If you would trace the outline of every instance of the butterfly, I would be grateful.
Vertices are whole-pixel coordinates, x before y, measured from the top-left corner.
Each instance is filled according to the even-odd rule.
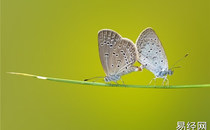
[[[98,44],[100,60],[103,67],[103,69],[106,74],[105,78],[104,76],[104,80],[105,82],[109,82],[113,81],[116,82],[121,79],[121,76],[135,71],[137,71],[140,69],[136,66],[133,66],[137,59],[137,52],[136,47],[132,41],[126,38],[123,38],[121,35],[114,31],[109,29],[103,29],[98,32]]]
[[[168,68],[168,61],[163,47],[157,35],[153,29],[151,28],[146,28],[146,29],[142,31],[137,39],[136,44],[137,51],[138,55],[138,57],[137,61],[142,64],[141,65],[140,67],[141,69],[145,68],[152,72],[155,76],[154,80],[156,80],[156,78],[163,78],[163,84],[166,80],[169,85],[169,80],[167,79],[167,75],[172,75],[173,73],[173,68],[178,68],[176,67]],[[186,57],[188,54],[184,56]],[[179,62],[181,60],[180,58]],[[174,63],[173,67],[175,65]],[[151,79],[151,81],[150,84],[152,81]]]

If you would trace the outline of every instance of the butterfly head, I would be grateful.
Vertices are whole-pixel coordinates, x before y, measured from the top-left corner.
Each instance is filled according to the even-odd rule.
[[[167,73],[169,75],[173,75],[174,71],[170,69],[169,69]]]
[[[157,76],[156,74],[157,77],[162,77],[160,78],[167,76],[168,75],[172,75],[174,71],[170,69],[168,70],[164,70],[159,72]]]

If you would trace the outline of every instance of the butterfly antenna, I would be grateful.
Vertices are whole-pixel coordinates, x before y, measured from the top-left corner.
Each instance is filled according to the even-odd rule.
[[[172,67],[169,69],[181,68],[181,66],[174,66],[176,67]]]
[[[174,63],[170,69],[175,68],[181,68],[181,66],[175,67],[174,66],[185,58],[189,55],[188,53],[183,57],[179,59],[179,60]]]
[[[105,78],[103,77],[92,77],[94,78],[84,79],[84,81],[88,81],[94,79]]]

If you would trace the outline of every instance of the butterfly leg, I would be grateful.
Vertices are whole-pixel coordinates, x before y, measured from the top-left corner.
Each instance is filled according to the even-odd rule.
[[[167,78],[164,78],[162,84],[163,87],[166,79]]]
[[[115,85],[119,85],[117,81],[113,81],[117,84]]]
[[[150,86],[154,78],[149,82],[148,86]]]
[[[155,85],[156,83],[156,77],[154,78],[149,82],[148,86],[150,86],[153,80],[155,80]]]
[[[155,83],[154,81],[154,86],[156,86],[156,76],[154,79]]]
[[[166,80],[166,84],[169,88],[169,81],[166,77],[167,82]]]
[[[169,86],[169,81],[166,76],[165,78],[164,76],[164,79],[162,83],[162,85],[163,87],[166,80],[166,84],[164,85]]]
[[[122,78],[120,79],[123,85],[125,86],[123,79]]]

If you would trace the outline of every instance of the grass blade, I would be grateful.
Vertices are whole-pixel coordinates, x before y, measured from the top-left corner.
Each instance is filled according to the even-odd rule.
[[[165,86],[156,86],[140,85],[129,85],[117,84],[101,83],[97,82],[81,81],[77,80],[63,79],[59,78],[47,77],[35,75],[23,73],[13,72],[7,72],[10,74],[25,76],[30,77],[36,78],[44,80],[54,81],[59,82],[63,82],[67,83],[76,84],[88,85],[97,86],[114,87],[118,87],[135,88],[155,88],[166,89],[185,88],[203,88],[210,87],[210,84],[206,84],[190,85],[181,85]]]

